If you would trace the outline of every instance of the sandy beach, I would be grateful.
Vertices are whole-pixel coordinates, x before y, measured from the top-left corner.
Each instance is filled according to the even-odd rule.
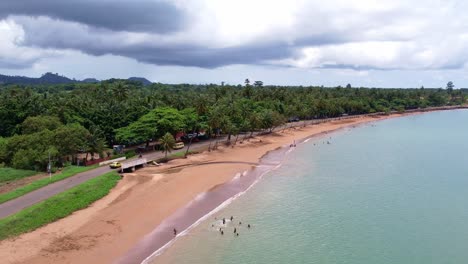
[[[185,159],[175,160],[158,167],[147,167],[130,174],[125,174],[123,178],[110,194],[87,208],[79,211],[66,218],[18,237],[0,242],[0,258],[3,263],[112,263],[124,255],[146,235],[152,232],[161,222],[202,193],[210,190],[230,180],[237,174],[251,169],[265,153],[283,146],[287,146],[296,140],[319,134],[378,120],[401,116],[401,113],[387,116],[358,117],[288,130],[258,137],[232,147],[221,146],[217,151],[198,153]]]

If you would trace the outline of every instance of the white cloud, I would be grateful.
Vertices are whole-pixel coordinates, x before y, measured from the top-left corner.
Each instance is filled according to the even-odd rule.
[[[18,24],[11,20],[2,20],[0,23],[0,34],[1,38],[0,45],[0,67],[11,68],[20,68],[31,65],[40,59],[47,57],[53,56],[58,53],[54,51],[34,48],[21,46],[23,45],[25,37],[25,33],[21,25]]]

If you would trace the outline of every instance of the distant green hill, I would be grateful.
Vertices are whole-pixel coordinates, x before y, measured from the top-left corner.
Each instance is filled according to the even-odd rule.
[[[144,86],[149,85],[150,85],[153,83],[145,78],[139,77],[131,77],[129,78],[128,79],[128,80],[133,81],[141,82]]]
[[[57,84],[82,83],[99,83],[100,81],[94,78],[87,78],[81,81],[62,76],[57,73],[52,73],[48,72],[38,78],[27,77],[23,76],[16,76],[0,75],[0,84],[8,84],[31,85]],[[142,77],[131,77],[127,79],[130,81],[140,82],[145,86],[153,84],[152,82]]]
[[[63,76],[61,76],[56,73],[52,73],[48,72],[40,77],[41,78],[33,78],[21,76],[14,76],[0,75],[0,83],[9,84],[62,84],[78,82],[75,80],[73,80]]]

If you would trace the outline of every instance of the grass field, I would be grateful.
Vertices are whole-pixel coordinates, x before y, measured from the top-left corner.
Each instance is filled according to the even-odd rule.
[[[0,194],[0,204],[5,202],[11,200],[38,189],[50,184],[64,179],[75,175],[79,173],[93,169],[97,167],[97,165],[95,166],[84,167],[72,166],[67,167],[60,173],[56,174],[52,176],[52,179],[46,178],[41,179],[33,182],[25,186],[16,189],[8,193]]]
[[[0,186],[9,182],[32,176],[38,174],[38,172],[27,170],[22,170],[10,168],[0,168]]]
[[[87,181],[77,186],[66,191],[25,209],[13,215],[0,219],[0,240],[19,235],[23,233],[29,232],[47,224],[67,216],[78,210],[88,207],[91,203],[107,195],[111,189],[115,186],[121,177],[115,172],[111,172]]]

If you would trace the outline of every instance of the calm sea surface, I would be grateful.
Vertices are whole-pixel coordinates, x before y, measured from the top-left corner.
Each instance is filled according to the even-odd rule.
[[[265,175],[263,179],[245,194],[182,237],[153,262],[185,263],[195,264],[200,263],[311,263],[388,264],[468,263],[468,110],[459,110],[431,113],[386,120],[336,132],[320,138],[314,138],[296,147],[280,168]],[[233,215],[234,221],[223,226],[219,219]],[[219,227],[223,227],[224,235],[219,234]],[[234,228],[238,232],[239,236],[234,235]]]

